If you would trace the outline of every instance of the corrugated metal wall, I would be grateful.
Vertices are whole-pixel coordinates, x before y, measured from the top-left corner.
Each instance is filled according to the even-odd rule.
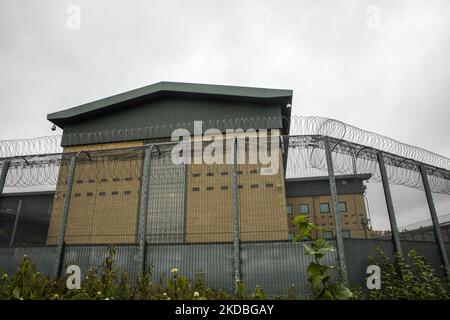
[[[250,292],[257,286],[261,287],[269,296],[287,295],[289,288],[294,285],[299,296],[306,298],[310,293],[310,288],[307,279],[306,271],[311,258],[305,255],[302,243],[280,242],[267,242],[263,243],[241,243],[241,270],[242,280]],[[147,246],[146,259],[147,268],[152,266],[154,281],[158,280],[160,276],[169,275],[172,268],[177,267],[182,274],[192,279],[199,273],[203,273],[207,284],[213,288],[232,291],[234,287],[233,269],[232,244],[173,244],[167,245],[156,244]],[[368,261],[368,256],[376,256],[375,248],[379,246],[389,258],[393,258],[393,249],[390,241],[382,240],[365,240],[349,239],[344,241],[349,281],[352,286],[364,286]],[[10,275],[16,272],[24,255],[28,255],[36,265],[38,271],[47,274],[51,274],[55,260],[55,246],[41,247],[0,248],[0,268],[6,271]],[[74,245],[65,247],[65,256],[63,262],[63,266],[74,263],[81,267],[83,277],[90,268],[101,266],[108,254],[108,245]],[[115,262],[119,270],[128,272],[133,280],[138,273],[137,254],[137,246],[129,245],[120,245],[115,247],[117,251]],[[433,268],[439,269],[440,263],[439,251],[434,243],[416,242],[406,242],[402,242],[405,253],[414,248],[422,255],[426,257]],[[336,253],[330,253],[321,262],[332,265],[336,265]],[[450,254],[450,247],[447,248]]]
[[[366,270],[369,264],[368,257],[371,256],[376,258],[380,256],[377,253],[376,248],[378,247],[383,251],[385,255],[391,259],[394,257],[394,248],[392,242],[389,240],[376,240],[354,239],[346,239],[344,242],[344,246],[346,254],[346,263],[348,271],[350,285],[357,286],[364,286],[366,277],[367,277]],[[411,262],[407,255],[412,249],[415,249],[419,255],[424,256],[431,267],[439,274],[442,270],[441,268],[442,264],[440,255],[437,244],[434,242],[402,241],[402,250],[407,262]],[[450,244],[446,243],[447,254],[450,254]]]
[[[295,286],[300,296],[306,297],[310,294],[310,290],[306,272],[308,264],[312,261],[311,257],[305,255],[304,249],[302,243],[283,242],[279,243],[252,243],[242,244],[241,248],[242,262],[242,279],[249,290],[258,286],[271,296],[286,295],[287,291],[291,286]],[[332,265],[336,265],[336,254],[332,253],[325,256],[321,263]]]
[[[402,248],[405,254],[413,249],[417,251],[418,255],[424,256],[431,267],[442,272],[443,271],[441,268],[442,262],[438,246],[436,242],[408,241],[402,241]],[[450,243],[445,243],[447,251],[448,256],[450,252]]]
[[[55,247],[51,246],[45,247],[27,247],[5,248],[0,248],[0,270],[4,270],[7,274],[12,275],[17,271],[19,266],[23,260],[23,256],[27,255],[36,266],[37,270],[45,274],[51,274],[55,260]]]
[[[227,129],[279,129],[283,127],[280,105],[275,103],[265,104],[253,102],[204,99],[203,98],[170,97],[142,103],[113,111],[98,117],[91,117],[82,121],[65,124],[61,144],[62,146],[81,145],[122,141],[139,140],[171,137],[173,130],[180,128],[186,129],[193,133],[194,129],[193,125],[194,121],[203,121],[203,130],[214,128],[225,131]]]
[[[366,271],[369,264],[368,259],[369,256],[377,256],[376,249],[378,246],[389,258],[393,258],[393,247],[391,241],[379,240],[350,239],[345,239],[344,242],[344,250],[346,254],[346,263],[350,286],[363,286],[366,276],[367,276]]]
[[[206,281],[213,288],[232,291],[234,287],[233,278],[233,257],[232,259],[233,249],[232,244],[195,244],[185,245],[172,244],[168,245],[148,245],[146,255],[146,267],[152,267],[154,281],[163,275],[170,275],[171,268],[178,268],[182,274],[192,279],[199,273],[203,273]]]
[[[82,271],[83,278],[91,267],[101,267],[108,255],[108,245],[74,245],[74,246],[65,246],[63,265],[65,267],[71,264],[75,264],[79,266]],[[114,260],[118,270],[121,272],[128,272],[133,280],[138,272],[138,268],[137,257],[138,247],[133,245],[119,245],[115,247],[116,253]]]

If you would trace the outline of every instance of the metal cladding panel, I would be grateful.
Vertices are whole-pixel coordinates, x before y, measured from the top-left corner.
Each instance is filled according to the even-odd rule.
[[[418,255],[425,257],[428,263],[437,273],[441,273],[443,266],[437,243],[434,241],[430,242],[414,241],[401,241],[402,245],[402,249],[405,256],[407,262],[411,262],[410,258],[406,256],[411,250],[415,249]],[[449,251],[450,244],[446,244],[447,251]]]
[[[297,181],[288,179],[286,182],[286,196],[290,197],[313,196],[330,195],[330,188],[328,179],[320,180],[309,180]],[[337,176],[336,185],[338,194],[363,194],[365,189],[362,180],[358,179],[339,179],[339,176]]]
[[[50,276],[53,271],[53,266],[55,259],[55,247],[51,246],[45,247],[27,247],[5,248],[0,248],[0,270],[4,270],[8,275],[12,275],[16,273],[25,255],[29,257],[36,266],[37,271]]]
[[[271,102],[277,103],[285,105],[292,102],[292,90],[245,87],[222,85],[200,84],[192,83],[167,82],[161,82],[133,90],[68,109],[46,115],[49,120],[61,127],[68,123],[78,119],[85,119],[93,115],[101,113],[107,113],[121,107],[125,107],[133,102],[139,101],[156,99],[162,97],[173,96],[196,97],[203,97],[217,99],[222,99],[244,101],[255,101],[264,103]],[[284,112],[288,114],[291,112]]]
[[[66,246],[64,250],[63,269],[62,274],[64,274],[64,269],[71,264],[75,264],[79,266],[82,273],[82,277],[86,276],[87,272],[92,268],[99,268],[101,271],[104,261],[109,256],[108,245],[74,245],[72,246]],[[119,272],[127,272],[130,276],[131,279],[135,279],[139,270],[137,261],[138,247],[133,245],[115,245],[116,253],[113,259],[116,266]]]
[[[168,97],[149,102],[143,102],[75,122],[66,124],[62,138],[62,146],[80,145],[135,140],[170,137],[174,129],[183,128],[188,130],[194,135],[194,121],[203,121],[203,131],[209,128],[216,128],[223,131],[227,129],[283,129],[283,124],[280,105],[274,104],[265,104],[253,102],[219,100],[200,98],[174,97]]]
[[[392,242],[387,240],[380,240],[344,239],[344,250],[346,254],[346,262],[349,280],[350,285],[359,286],[364,285],[367,275],[366,271],[369,264],[368,256],[377,257],[376,247],[379,247],[389,259],[393,259],[394,255],[394,250]]]
[[[246,243],[241,245],[242,275],[242,280],[250,292],[257,286],[261,287],[268,295],[272,297],[281,295],[285,296],[289,289],[295,285],[295,291],[303,298],[307,298],[311,293],[306,271],[309,263],[313,261],[312,257],[306,255],[302,243],[282,242],[276,243]],[[330,265],[337,265],[337,260],[335,252],[326,255],[321,262]]]
[[[394,248],[391,240],[381,240],[345,239],[344,244],[346,255],[346,261],[350,284],[355,285],[364,286],[367,275],[366,271],[369,264],[368,256],[375,257],[379,261],[379,256],[375,250],[378,246],[391,261],[394,257]],[[407,263],[411,263],[411,259],[407,255],[410,250],[415,249],[418,254],[425,257],[432,268],[440,273],[442,264],[438,248],[436,243],[432,242],[402,241],[402,249]],[[447,252],[450,253],[450,245],[447,245]]]
[[[230,292],[234,289],[233,268],[232,258],[233,250],[232,244],[193,244],[191,245],[148,245],[146,252],[146,266],[152,269],[153,280],[156,281],[161,277],[165,277],[170,276],[172,268],[177,268],[182,275],[194,280],[196,275],[202,274],[208,285],[215,289],[221,289]]]
[[[305,255],[302,243],[280,242],[268,242],[264,243],[241,243],[241,279],[250,293],[258,285],[272,298],[281,295],[286,296],[292,285],[296,286],[296,291],[301,297],[306,298],[310,296],[310,286],[307,280],[306,270],[312,258]],[[190,245],[182,244],[169,245],[157,244],[147,246],[146,255],[146,267],[152,267],[154,282],[162,276],[169,276],[172,268],[178,268],[181,274],[191,279],[202,272],[207,283],[211,288],[233,291],[234,286],[232,254],[234,249],[231,244],[194,244]],[[393,246],[390,240],[375,240],[345,239],[344,244],[348,274],[351,286],[364,286],[369,256],[377,256],[375,248],[379,247],[392,261],[393,257]],[[50,245],[45,247],[32,247],[0,248],[0,270],[4,271],[11,276],[17,271],[26,254],[36,266],[38,271],[48,275],[52,274],[55,261],[55,247]],[[108,245],[77,245],[65,247],[62,275],[66,266],[73,263],[81,267],[83,278],[92,267],[100,268],[108,255]],[[136,279],[139,270],[137,260],[138,247],[131,245],[117,245],[114,260],[119,271],[129,273],[131,280]],[[404,254],[414,247],[419,255],[425,256],[432,267],[438,270],[441,263],[436,243],[403,241]],[[336,253],[329,253],[321,262],[325,264],[336,265]],[[450,246],[447,244],[447,250],[450,255]],[[338,278],[333,274],[334,279]]]

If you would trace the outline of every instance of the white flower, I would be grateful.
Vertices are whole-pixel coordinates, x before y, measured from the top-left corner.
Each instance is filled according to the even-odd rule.
[[[167,296],[167,293],[163,293],[164,296]]]
[[[196,290],[193,295],[194,297],[198,297],[199,295],[199,294]]]
[[[179,271],[179,269],[177,268],[172,268],[171,273],[178,273]]]
[[[105,300],[109,300],[108,296],[107,298],[103,299]]]
[[[102,294],[100,290],[99,292],[98,290],[97,295],[101,295]]]

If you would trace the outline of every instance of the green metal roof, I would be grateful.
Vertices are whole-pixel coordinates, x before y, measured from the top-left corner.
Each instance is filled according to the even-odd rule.
[[[286,197],[300,197],[323,196],[329,196],[330,194],[329,176],[319,176],[315,177],[308,177],[285,179],[286,191]],[[363,182],[370,179],[372,175],[369,173],[365,174],[336,175],[336,185],[338,194],[364,194],[366,187]]]
[[[48,114],[47,119],[63,129],[65,124],[84,119],[124,107],[132,103],[140,101],[146,101],[165,96],[210,97],[220,99],[258,102],[261,103],[280,103],[286,109],[286,105],[292,103],[292,90],[245,87],[221,85],[169,82],[159,82],[154,84],[99,100],[61,111]]]
[[[366,173],[362,174],[356,174],[340,175],[336,175],[335,178],[337,180],[356,179],[357,180],[369,180],[372,176],[373,175],[369,173]],[[286,183],[297,182],[307,182],[314,181],[327,180],[329,179],[328,175],[326,176],[305,177],[295,178],[288,178],[286,179]]]

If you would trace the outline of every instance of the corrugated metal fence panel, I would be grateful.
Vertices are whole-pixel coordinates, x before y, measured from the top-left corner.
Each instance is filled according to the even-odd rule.
[[[307,297],[310,293],[310,287],[307,280],[306,269],[312,258],[305,255],[302,243],[278,242],[276,243],[241,243],[241,269],[242,279],[249,291],[259,286],[271,296],[286,295],[290,287],[294,284],[302,297]],[[153,265],[154,280],[158,280],[160,275],[169,275],[172,268],[177,267],[182,274],[192,279],[197,273],[204,273],[205,279],[208,285],[214,288],[230,291],[234,289],[232,254],[232,244],[224,244],[158,245],[148,245],[146,259],[147,266]],[[385,240],[368,240],[346,239],[344,242],[349,279],[352,286],[364,286],[369,256],[377,256],[375,249],[378,245],[388,257],[393,258],[393,247],[391,241]],[[0,248],[0,267],[10,275],[16,272],[25,254],[29,256],[39,271],[45,274],[52,274],[55,258],[55,247],[46,246],[44,247],[30,247]],[[101,267],[108,254],[108,245],[78,245],[65,247],[64,267],[71,263],[79,264],[83,277],[91,267]],[[118,245],[116,251],[115,262],[119,270],[128,272],[133,280],[138,273],[137,254],[138,246],[128,245]],[[432,267],[439,268],[441,263],[439,253],[435,243],[402,241],[405,254],[414,247],[420,255],[425,256]],[[336,254],[330,254],[321,261],[327,264],[336,264]],[[448,254],[450,249],[447,244]]]
[[[103,263],[109,254],[107,245],[75,245],[73,246],[66,246],[63,263],[63,267],[65,268],[70,264],[75,264],[79,266],[82,272],[82,277],[84,277],[89,270],[94,267],[102,267]],[[138,247],[131,245],[118,245],[114,248],[116,249],[116,254],[114,258],[114,262],[120,272],[128,272],[133,280],[138,273],[138,268],[137,259]]]
[[[313,259],[306,255],[302,243],[282,242],[277,243],[246,243],[241,245],[242,269],[242,279],[249,291],[252,290],[257,286],[261,287],[269,296],[286,295],[289,288],[295,285],[297,291],[300,296],[305,297],[310,296],[310,287],[307,278],[306,270],[308,265]],[[325,264],[336,265],[337,261],[335,253],[330,253],[323,258],[321,262]]]
[[[12,275],[18,270],[19,266],[23,260],[24,255],[27,255],[36,266],[37,270],[42,273],[49,275],[53,272],[53,265],[55,261],[55,247],[49,246],[45,247],[27,247],[5,248],[0,248],[0,269],[4,270],[8,275]]]
[[[158,280],[160,276],[169,276],[172,268],[178,268],[181,274],[192,279],[199,273],[203,273],[207,284],[212,288],[232,291],[234,286],[232,255],[233,249],[232,244],[201,244],[175,245],[151,245],[147,246],[146,257],[146,264],[148,267],[152,266],[153,276],[154,280]]]
[[[368,257],[371,256],[378,258],[379,256],[375,250],[379,246],[386,256],[393,259],[394,255],[394,248],[392,242],[389,240],[373,240],[351,239],[344,240],[344,245],[346,256],[346,260],[350,285],[365,287],[366,270],[369,265]],[[441,260],[437,245],[435,242],[402,241],[402,249],[407,262],[411,262],[407,255],[410,250],[415,249],[419,255],[424,256],[431,267],[437,271],[441,271]],[[450,254],[450,249],[448,245],[447,250]]]
[[[388,257],[392,259],[394,256],[393,246],[391,241],[387,240],[371,240],[349,239],[344,239],[344,249],[350,286],[363,286],[365,282],[367,266],[369,265],[368,256],[378,257],[376,249],[378,246],[384,253]]]
[[[402,249],[406,257],[408,252],[415,248],[417,254],[425,257],[427,261],[434,270],[438,272],[438,273],[442,271],[442,262],[438,246],[436,242],[408,241],[402,241]]]

